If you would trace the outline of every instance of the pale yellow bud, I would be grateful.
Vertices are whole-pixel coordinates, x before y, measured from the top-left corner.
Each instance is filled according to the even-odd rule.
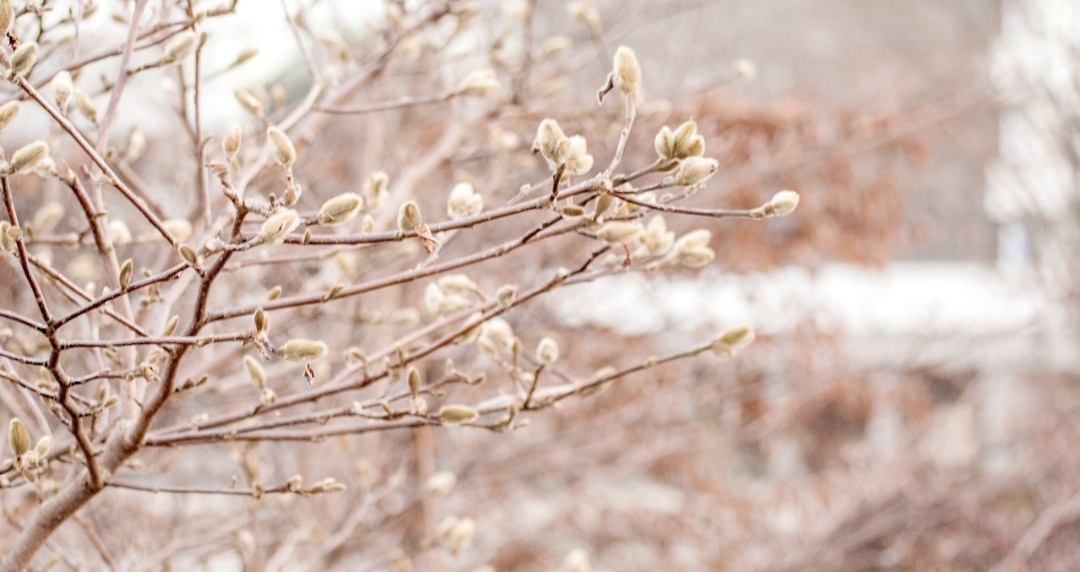
[[[166,45],[164,53],[159,62],[162,65],[166,65],[180,62],[195,52],[200,37],[194,32],[189,30],[178,34]]]
[[[565,54],[571,50],[573,46],[573,41],[567,36],[562,35],[549,38],[541,43],[539,51],[540,59],[553,59]]]
[[[45,435],[39,439],[34,448],[34,452],[38,459],[42,459],[48,455],[51,450],[52,442],[51,436]]]
[[[0,36],[5,36],[10,32],[15,20],[15,8],[12,0],[0,0]]]
[[[593,157],[587,153],[587,142],[583,136],[579,135],[569,137],[569,153],[565,161],[566,173],[572,175],[578,175],[586,173],[591,170],[594,162]]]
[[[389,197],[388,185],[389,181],[388,175],[384,172],[380,171],[371,175],[364,185],[362,191],[362,195],[364,199],[364,211],[369,213],[376,211],[384,205]]]
[[[76,89],[75,92],[76,107],[83,116],[93,123],[97,124],[97,108],[90,96],[81,90]]]
[[[552,338],[544,337],[539,341],[536,351],[536,360],[545,365],[550,365],[556,362],[560,355],[560,350],[558,344]]]
[[[264,111],[264,105],[261,99],[254,94],[249,90],[241,88],[234,92],[235,97],[243,108],[257,118],[263,117]]]
[[[480,290],[474,281],[464,274],[452,274],[442,278],[437,282],[440,288],[447,293],[462,295],[468,295]]]
[[[322,205],[317,216],[318,224],[325,225],[337,225],[349,221],[357,215],[363,205],[363,199],[357,193],[344,193],[328,200]]]
[[[613,221],[603,224],[597,231],[597,238],[609,244],[623,244],[635,241],[641,235],[642,229],[640,223],[628,221]]]
[[[312,362],[325,356],[328,350],[326,343],[318,340],[291,339],[277,349],[277,354],[284,359],[296,362]]]
[[[253,314],[253,320],[255,327],[257,333],[265,333],[269,330],[270,320],[268,313],[260,306]]]
[[[615,53],[612,79],[614,86],[629,98],[637,98],[640,89],[642,76],[641,68],[633,51],[625,46],[620,46]]]
[[[0,106],[0,131],[2,131],[10,125],[16,117],[19,110],[19,102],[15,100]]]
[[[222,142],[223,150],[227,158],[231,160],[237,155],[242,144],[243,136],[243,128],[239,125],[233,125],[226,132]]]
[[[660,215],[655,215],[647,224],[643,235],[641,241],[651,256],[660,256],[665,254],[671,250],[674,244],[675,237],[674,232],[668,231],[666,225],[664,218]]]
[[[129,286],[133,271],[133,263],[130,258],[125,260],[120,269],[118,278],[119,284],[121,290],[126,290]]]
[[[71,99],[74,93],[74,87],[71,74],[66,70],[62,70],[55,75],[51,81],[51,87],[54,99],[58,105],[62,110],[66,110],[67,106]]]
[[[28,41],[20,44],[18,49],[15,50],[11,57],[11,77],[21,77],[27,75],[28,73],[36,63],[39,52],[39,47],[37,43],[32,41]]]
[[[675,176],[675,184],[682,186],[692,186],[700,184],[704,182],[714,174],[718,168],[718,161],[714,159],[695,156],[691,156],[681,161],[678,171]]]
[[[494,70],[490,69],[484,69],[471,72],[459,81],[452,95],[468,97],[472,97],[485,98],[494,96],[500,91],[501,85],[497,78]]]
[[[710,348],[716,354],[730,357],[736,355],[737,352],[751,344],[755,340],[756,334],[751,326],[743,325],[728,329],[717,336],[711,343]]]
[[[282,243],[289,233],[296,229],[300,222],[300,218],[296,211],[289,209],[283,209],[271,216],[265,221],[260,229],[258,236],[261,243],[268,244],[278,244]]]
[[[47,159],[49,159],[49,149],[48,144],[43,141],[36,141],[25,146],[17,150],[12,156],[9,167],[10,172],[19,173],[26,173],[32,171],[39,166]]]
[[[19,418],[13,417],[9,423],[9,432],[8,437],[10,448],[16,457],[21,457],[29,451],[31,446],[29,433],[25,426]]]
[[[276,126],[272,126],[267,129],[267,137],[270,142],[274,157],[278,164],[287,169],[292,167],[297,157],[295,147],[286,133]]]
[[[399,231],[404,233],[413,231],[422,224],[422,219],[419,207],[416,202],[411,200],[404,203],[400,206],[397,221],[397,227]]]
[[[553,169],[563,166],[571,154],[571,143],[555,119],[544,119],[539,125],[536,138],[533,145],[533,151],[541,153]]]
[[[437,414],[438,419],[443,426],[459,426],[474,421],[479,417],[479,413],[474,409],[468,406],[454,404],[442,405]]]
[[[266,387],[267,375],[262,365],[256,360],[250,356],[244,356],[243,364],[250,378],[261,388]]]
[[[450,194],[447,205],[447,210],[448,216],[452,219],[459,219],[478,214],[483,209],[484,203],[483,198],[475,192],[471,184],[465,182],[456,184]]]
[[[766,204],[761,207],[766,216],[784,216],[790,214],[795,211],[799,204],[800,198],[799,194],[793,191],[787,190],[783,190],[776,193]]]
[[[500,287],[496,293],[496,299],[499,306],[504,308],[512,305],[516,298],[518,291],[518,286],[508,284]]]

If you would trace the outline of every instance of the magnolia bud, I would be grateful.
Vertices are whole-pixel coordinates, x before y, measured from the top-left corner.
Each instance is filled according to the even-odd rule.
[[[682,186],[694,186],[702,183],[712,176],[718,168],[718,161],[714,159],[695,156],[691,156],[681,161],[678,171],[675,176],[675,184]]]
[[[614,57],[613,75],[612,79],[615,87],[617,88],[629,98],[637,98],[640,89],[642,73],[640,66],[634,53],[631,49],[625,46],[620,46],[617,50]]]
[[[354,193],[344,193],[328,200],[323,204],[318,213],[317,218],[319,224],[326,225],[337,225],[348,221],[355,217],[359,212],[363,204],[363,198]]]
[[[536,351],[536,357],[537,361],[545,365],[550,365],[554,363],[558,360],[560,352],[558,344],[552,338],[546,337],[539,341]]]
[[[165,65],[179,62],[185,59],[193,53],[197,45],[199,38],[195,32],[189,30],[176,35],[166,46],[164,53],[159,63]]]
[[[90,97],[90,96],[81,90],[75,89],[76,108],[92,123],[97,123],[97,108]]]
[[[241,146],[243,137],[243,128],[239,125],[234,125],[227,130],[222,143],[223,150],[227,158],[231,160],[237,155]]]
[[[25,426],[19,418],[15,417],[9,421],[9,444],[13,453],[16,457],[20,457],[30,450],[30,436]]]
[[[10,32],[15,20],[15,9],[12,0],[0,0],[0,36],[5,36]]]
[[[719,335],[711,342],[710,349],[718,355],[722,355],[730,357],[736,355],[737,352],[751,344],[754,340],[756,336],[754,331],[750,326],[745,325],[727,329]]]
[[[288,209],[284,209],[269,217],[263,224],[258,235],[259,240],[264,244],[278,244],[283,242],[287,235],[291,232],[299,225],[300,221],[299,215],[294,210]]]
[[[73,95],[74,91],[73,79],[69,71],[61,70],[52,78],[51,85],[54,99],[61,109],[65,110]]]
[[[39,51],[39,47],[37,43],[32,41],[28,41],[19,45],[12,55],[10,60],[12,77],[21,77],[26,75],[36,63]]]
[[[291,168],[295,162],[296,158],[296,149],[286,133],[276,126],[272,126],[267,129],[267,135],[272,147],[273,155],[278,164],[287,169]]]
[[[402,204],[399,210],[397,221],[397,227],[400,232],[405,233],[414,231],[417,227],[421,225],[422,221],[420,210],[416,202],[411,200]]]
[[[483,198],[475,192],[471,184],[464,182],[456,184],[450,194],[447,205],[447,210],[448,216],[452,219],[458,219],[463,218],[477,214],[483,209],[484,203]]]
[[[766,204],[761,207],[766,216],[784,216],[790,214],[796,210],[800,200],[799,194],[793,191],[787,190],[783,190],[776,193]]]
[[[471,72],[458,83],[452,95],[484,98],[496,95],[501,90],[501,86],[493,69],[484,69]]]
[[[39,166],[47,159],[49,159],[49,146],[43,141],[36,141],[25,146],[17,150],[12,156],[9,167],[10,171],[16,173],[26,173],[33,170]]]
[[[277,349],[277,354],[284,359],[296,362],[312,362],[325,356],[328,350],[326,343],[318,340],[293,339],[288,341]]]
[[[250,378],[261,388],[266,387],[267,375],[262,365],[256,360],[250,356],[244,356],[243,364]]]
[[[475,420],[479,417],[479,413],[473,408],[463,405],[449,404],[451,405],[443,405],[439,410],[437,415],[439,422],[445,426],[458,426],[469,423]]]
[[[13,121],[19,110],[19,104],[17,100],[15,100],[7,103],[0,107],[0,131],[2,131],[8,127]]]
[[[642,228],[640,224],[636,222],[624,221],[614,221],[603,224],[597,231],[597,238],[609,244],[623,244],[631,242],[638,238],[642,232]]]

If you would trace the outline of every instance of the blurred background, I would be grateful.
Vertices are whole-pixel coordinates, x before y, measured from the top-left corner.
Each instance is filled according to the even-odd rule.
[[[533,58],[528,79],[507,81],[499,103],[467,102],[453,110],[470,128],[450,129],[444,111],[422,107],[318,121],[297,172],[313,198],[352,191],[376,169],[390,172],[395,201],[413,197],[429,212],[440,212],[452,183],[469,180],[492,206],[510,201],[523,184],[543,180],[546,168],[527,150],[542,117],[556,117],[568,133],[589,133],[589,151],[606,166],[621,126],[619,105],[594,103],[617,45],[632,46],[643,68],[643,99],[625,164],[648,164],[657,130],[694,118],[721,168],[690,205],[752,209],[783,188],[799,191],[802,204],[793,216],[762,221],[675,219],[672,230],[710,229],[718,260],[702,270],[620,276],[574,287],[511,316],[522,337],[554,336],[579,374],[683,348],[734,324],[752,323],[759,339],[733,360],[707,356],[623,379],[602,393],[529,416],[529,427],[506,434],[424,428],[338,440],[264,461],[264,471],[286,478],[300,465],[348,483],[352,500],[288,499],[280,508],[254,502],[111,494],[112,501],[180,521],[225,508],[238,516],[205,524],[208,539],[233,533],[237,550],[214,543],[177,549],[200,566],[274,568],[307,541],[329,545],[312,569],[407,569],[443,571],[496,570],[1080,570],[1080,350],[1077,333],[1080,292],[1080,4],[1069,0],[728,0],[524,1],[479,3],[477,32],[443,45],[438,31],[398,47],[395,63],[350,103],[376,102],[435,92],[475,68],[517,61],[527,46]],[[241,2],[236,16],[208,23],[207,69],[224,66],[249,46],[261,49],[250,63],[206,85],[208,125],[219,135],[243,112],[232,92],[257,86],[286,102],[302,96],[309,81],[278,2]],[[342,74],[376,43],[370,33],[385,11],[380,3],[304,2],[304,25],[326,50],[343,49]],[[138,120],[151,143],[138,165],[148,183],[176,184],[182,158],[154,150],[177,125]],[[427,535],[449,516],[474,519],[472,545],[453,553],[428,549]],[[559,266],[560,243],[539,254],[536,268],[485,265],[486,277],[526,281]],[[402,482],[416,490],[442,471],[457,476],[449,495],[416,497],[400,492]],[[420,287],[383,296],[356,311],[416,302]],[[171,92],[146,83],[146,101],[170,105]],[[462,236],[444,256],[461,255],[482,238]],[[121,542],[152,545],[137,526]],[[434,164],[416,159],[446,148]]]

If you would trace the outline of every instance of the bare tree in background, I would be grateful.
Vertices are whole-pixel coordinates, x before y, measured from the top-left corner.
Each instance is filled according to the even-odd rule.
[[[388,3],[359,51],[335,33],[313,31],[300,10],[287,16],[306,68],[305,91],[291,98],[284,85],[244,87],[234,94],[248,116],[228,125],[207,124],[206,85],[243,67],[250,54],[215,70],[206,65],[217,38],[202,29],[216,20],[228,21],[236,5],[191,2],[40,5],[0,0],[0,24],[8,42],[2,58],[11,80],[0,108],[6,164],[0,177],[3,205],[0,307],[0,392],[10,447],[0,468],[4,522],[2,571],[56,563],[118,569],[184,567],[223,550],[236,551],[248,566],[272,569],[315,561],[314,567],[406,566],[409,558],[429,550],[462,551],[477,528],[468,515],[403,526],[409,507],[454,486],[454,476],[419,463],[420,480],[382,473],[359,461],[367,435],[416,431],[418,441],[446,431],[508,432],[527,424],[527,414],[595,393],[627,375],[702,354],[733,355],[755,337],[750,327],[735,327],[710,340],[654,357],[628,356],[600,372],[574,351],[585,331],[541,331],[528,322],[532,304],[569,286],[625,272],[661,272],[707,265],[714,257],[708,230],[669,231],[672,218],[765,218],[792,213],[800,196],[785,190],[748,209],[682,205],[718,170],[694,122],[685,118],[647,136],[654,148],[627,158],[646,74],[629,48],[614,49],[609,73],[594,76],[602,107],[577,117],[561,117],[543,105],[535,75],[568,47],[560,39],[537,46],[529,34],[532,4],[520,3],[520,13],[491,15],[466,2]],[[116,125],[145,123],[137,89],[166,80],[174,116],[154,118],[170,128],[156,134],[137,127],[117,138]],[[360,162],[355,147],[335,141],[334,124],[373,114],[388,118]],[[413,148],[395,164],[379,165],[380,141]],[[86,41],[111,15],[125,27],[103,43]],[[583,1],[575,13],[603,43],[594,6]],[[141,499],[157,493],[184,499],[163,509]],[[220,497],[254,499],[258,508],[218,503]],[[744,63],[730,77],[753,74]],[[481,37],[481,48],[461,50]]]

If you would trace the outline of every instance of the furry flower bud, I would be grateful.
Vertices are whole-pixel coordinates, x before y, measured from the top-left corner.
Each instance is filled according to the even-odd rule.
[[[422,224],[422,218],[419,207],[416,202],[411,200],[402,204],[399,210],[397,221],[397,227],[400,232],[405,233],[413,231]]]
[[[292,167],[297,157],[295,147],[286,133],[275,125],[267,129],[267,135],[272,147],[273,155],[278,164],[287,169]]]
[[[223,150],[227,158],[231,160],[235,158],[241,146],[243,138],[243,128],[239,125],[232,125],[227,131],[223,139],[222,144]]]
[[[71,99],[74,93],[74,87],[71,73],[65,70],[61,70],[53,78],[50,83],[54,99],[58,105],[62,110],[66,110],[67,106]]]
[[[718,161],[714,159],[695,156],[691,156],[681,161],[678,171],[675,176],[675,183],[680,186],[694,186],[703,183],[715,173],[718,168]]]
[[[32,171],[50,158],[48,145],[43,141],[36,141],[25,146],[17,150],[12,156],[9,167],[10,171],[16,173],[26,173]]]
[[[476,193],[472,185],[466,182],[456,184],[450,194],[447,205],[447,214],[452,219],[459,219],[478,214],[482,211],[484,204],[483,197]]]
[[[640,89],[642,76],[641,68],[633,51],[625,46],[620,46],[617,50],[614,57],[613,74],[612,80],[616,88],[629,98],[637,98]]]
[[[325,356],[328,350],[326,343],[319,340],[291,339],[277,349],[277,354],[284,359],[296,362],[312,362]]]
[[[259,240],[264,244],[279,244],[283,242],[287,235],[295,229],[300,224],[300,218],[296,211],[289,209],[283,209],[270,217],[265,221],[260,229],[258,236]]]
[[[766,204],[761,207],[766,216],[784,216],[790,214],[796,210],[800,201],[800,197],[798,193],[790,190],[783,190],[776,193]]]
[[[10,60],[11,68],[11,77],[21,77],[26,75],[33,67],[36,63],[39,52],[39,48],[38,43],[31,41],[21,43],[12,55]]]
[[[15,101],[11,101],[0,107],[0,131],[2,131],[8,127],[13,121],[19,110],[19,104],[17,100]]]
[[[479,413],[475,409],[464,405],[450,404],[441,406],[437,414],[438,420],[445,426],[458,426],[469,423],[475,420],[479,417]]]
[[[320,225],[337,225],[348,221],[355,217],[359,212],[363,204],[363,199],[357,193],[344,193],[328,200],[323,204],[318,213],[317,218]]]

